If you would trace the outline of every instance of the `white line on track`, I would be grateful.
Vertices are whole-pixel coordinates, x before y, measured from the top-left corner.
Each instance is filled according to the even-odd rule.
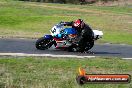
[[[121,58],[124,59],[131,59],[132,61],[132,58]]]
[[[0,56],[39,56],[44,57],[42,56],[49,57],[69,57],[82,58],[94,58],[96,56],[85,56],[71,55],[60,55],[46,54],[34,54],[20,53],[0,53]]]
[[[97,56],[85,56],[71,55],[61,55],[47,54],[34,54],[20,53],[0,53],[0,56],[29,56],[42,57],[68,57],[81,58],[95,58]],[[126,59],[127,60],[128,59],[132,60],[132,58],[123,58],[121,59]]]

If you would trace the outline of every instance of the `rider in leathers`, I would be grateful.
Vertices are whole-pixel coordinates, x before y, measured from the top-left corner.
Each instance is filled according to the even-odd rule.
[[[78,19],[75,21],[67,22],[63,22],[64,26],[72,26],[73,29],[74,27],[77,31],[77,35],[78,45],[79,49],[78,47],[77,51],[83,52],[86,46],[86,43],[89,42],[93,41],[93,32],[91,28],[90,29],[89,25],[85,24],[87,23],[84,23],[82,19]]]

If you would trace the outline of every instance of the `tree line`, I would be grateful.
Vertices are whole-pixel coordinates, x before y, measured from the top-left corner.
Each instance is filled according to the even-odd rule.
[[[106,2],[111,1],[119,1],[117,0],[21,0],[19,1],[24,1],[37,2],[41,2],[54,3],[65,3],[63,4],[70,3],[74,4],[85,3],[94,3],[100,1]]]

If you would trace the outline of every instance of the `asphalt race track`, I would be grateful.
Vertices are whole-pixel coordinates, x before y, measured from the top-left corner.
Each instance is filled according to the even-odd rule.
[[[47,50],[37,50],[35,47],[35,41],[37,40],[33,39],[8,39],[0,38],[0,55],[9,55],[9,56],[11,55],[26,56],[24,55],[29,56],[47,56],[60,57],[58,56],[63,57],[80,57],[78,58],[87,57],[104,56],[116,57],[120,57],[126,59],[131,59],[132,57],[132,46],[130,45],[125,45],[109,44],[95,44],[93,48],[90,51],[89,49],[89,53],[70,52],[66,51],[58,50],[51,48]]]

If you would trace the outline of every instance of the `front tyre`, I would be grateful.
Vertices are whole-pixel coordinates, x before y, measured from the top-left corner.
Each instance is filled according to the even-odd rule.
[[[53,45],[52,42],[53,41],[49,39],[45,39],[44,37],[42,37],[37,40],[35,45],[37,49],[41,50],[45,50],[49,48]]]

